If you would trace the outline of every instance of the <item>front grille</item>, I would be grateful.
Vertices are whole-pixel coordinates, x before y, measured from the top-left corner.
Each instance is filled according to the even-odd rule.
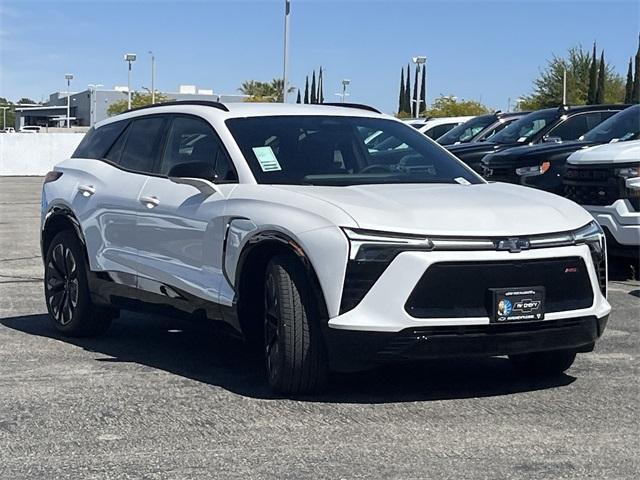
[[[607,206],[619,199],[629,199],[635,209],[639,209],[640,198],[625,187],[625,179],[614,174],[614,168],[636,165],[619,165],[573,166],[567,166],[563,182],[565,196],[571,200],[582,205]]]
[[[585,262],[579,257],[564,258],[515,261],[485,262],[449,262],[437,263],[428,268],[416,285],[405,305],[406,311],[412,316],[418,318],[444,318],[483,317],[490,316],[492,301],[490,288],[511,288],[545,286],[545,311],[549,313],[590,307],[593,303],[593,293]]]
[[[515,172],[514,168],[490,168],[485,166],[483,170],[483,176],[488,180],[499,182],[514,183],[518,183],[518,177]]]

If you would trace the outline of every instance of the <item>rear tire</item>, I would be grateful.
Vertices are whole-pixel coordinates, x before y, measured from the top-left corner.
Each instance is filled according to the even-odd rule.
[[[66,230],[57,234],[51,242],[45,257],[44,287],[46,303],[51,321],[57,330],[69,336],[93,336],[105,333],[108,329],[114,315],[109,310],[97,307],[92,303],[88,286],[86,265],[84,248],[74,232]]]
[[[564,372],[570,368],[574,362],[576,357],[576,352],[569,350],[558,350],[560,351],[537,352],[526,354],[510,355],[509,358],[515,368],[521,373],[529,375],[556,375]]]
[[[269,384],[276,391],[287,394],[308,394],[320,392],[326,385],[328,368],[326,352],[319,325],[319,312],[311,297],[311,283],[305,270],[299,260],[289,255],[277,255],[268,263],[265,276],[264,305],[264,346]]]

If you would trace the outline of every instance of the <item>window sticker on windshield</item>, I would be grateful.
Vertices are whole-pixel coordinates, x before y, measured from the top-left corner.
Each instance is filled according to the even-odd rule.
[[[270,146],[264,146],[262,147],[253,147],[252,149],[258,161],[263,172],[281,171],[282,169],[273,151]]]
[[[470,185],[471,183],[466,179],[462,177],[456,177],[454,180],[458,183],[462,185]]]
[[[524,142],[528,139],[527,138],[526,136],[521,136],[523,137],[518,138],[517,142],[520,143]]]

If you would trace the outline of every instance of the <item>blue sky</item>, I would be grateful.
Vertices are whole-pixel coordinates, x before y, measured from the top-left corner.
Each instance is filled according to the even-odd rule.
[[[584,0],[420,1],[292,0],[290,64],[290,82],[303,88],[305,75],[321,65],[325,68],[325,99],[334,98],[342,78],[352,79],[350,101],[372,104],[390,113],[396,109],[400,70],[414,54],[428,56],[428,99],[440,94],[453,94],[460,98],[479,99],[492,108],[505,109],[508,99],[530,92],[533,79],[553,53],[561,54],[577,43],[589,48],[594,40],[621,74],[626,74],[627,61],[635,52],[640,25],[640,1]],[[75,73],[74,88],[80,90],[88,84],[126,85],[126,67],[121,55],[130,51],[140,55],[133,72],[133,87],[150,86],[150,58],[147,51],[154,50],[157,61],[156,89],[175,92],[179,84],[195,84],[201,88],[213,88],[216,93],[235,93],[243,79],[267,80],[282,75],[283,0],[244,1],[186,0],[104,1],[0,0],[0,95],[15,100],[25,95],[38,101],[56,90],[65,90],[64,73]]]

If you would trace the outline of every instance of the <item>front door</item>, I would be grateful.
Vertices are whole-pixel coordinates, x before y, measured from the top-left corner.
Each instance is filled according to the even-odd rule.
[[[139,276],[139,288],[155,291],[159,286],[167,296],[166,287],[174,287],[203,299],[217,303],[222,275],[222,247],[226,227],[225,212],[226,199],[233,189],[237,178],[224,148],[210,124],[201,118],[187,115],[172,115],[163,154],[156,168],[156,176],[150,176],[140,193],[139,202],[144,208],[138,216],[137,225],[139,256],[138,272]],[[215,184],[215,189],[199,189],[195,186],[177,183],[170,178],[190,163],[208,166],[209,173],[206,179]]]

